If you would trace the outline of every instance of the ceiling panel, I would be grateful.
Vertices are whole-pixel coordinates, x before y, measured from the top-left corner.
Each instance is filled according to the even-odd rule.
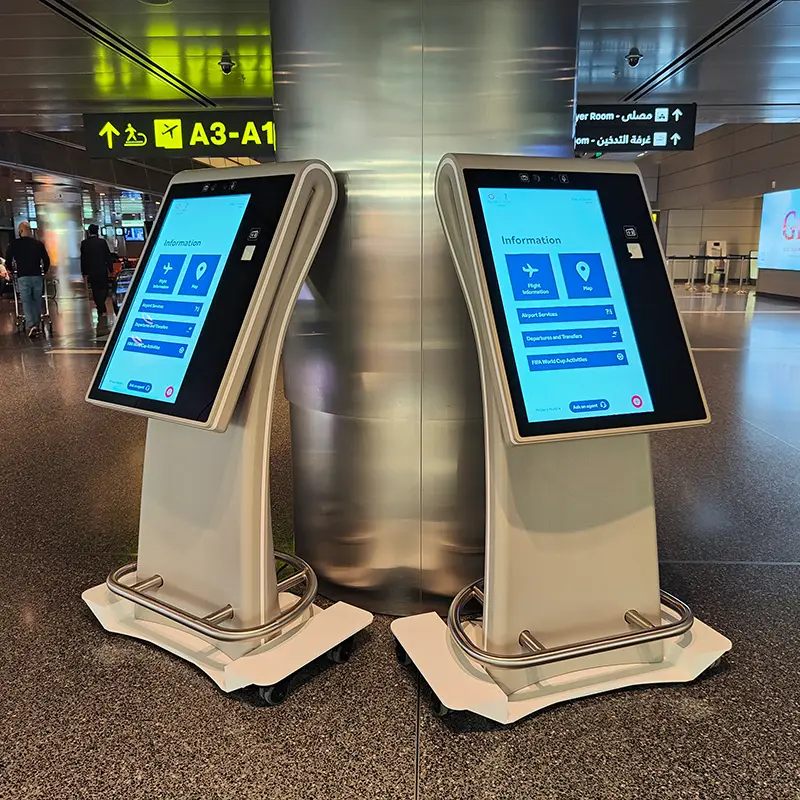
[[[151,7],[135,0],[70,0],[75,13],[97,21],[100,31],[116,32],[138,52],[185,83],[192,91],[183,91],[108,47],[44,4],[70,8],[61,0],[0,0],[0,128],[52,130],[78,129],[81,112],[110,109],[141,109],[165,106],[199,108],[196,96],[209,100],[205,105],[261,106],[272,101],[271,35],[267,0],[175,0],[169,7]],[[800,1],[784,0],[773,10],[671,78],[644,99],[648,101],[699,102],[702,123],[800,120]],[[578,83],[580,101],[617,102],[682,53],[743,4],[741,0],[584,0],[581,26]],[[623,57],[633,45],[640,49],[645,57],[638,69],[630,69]],[[226,49],[238,64],[232,75],[224,76],[217,63]]]
[[[597,102],[617,102],[659,68],[676,57],[740,5],[740,0],[648,0],[632,3],[627,0],[584,0],[582,8],[578,73],[579,94]],[[625,56],[634,45],[645,55],[639,66],[633,69],[626,64]]]
[[[705,123],[798,120],[800,116],[800,1],[784,0],[770,11],[721,44],[715,47],[643,98],[643,102],[698,102],[699,120]],[[630,3],[625,0],[585,0],[582,19],[578,79],[579,101],[617,102],[711,31],[725,18],[745,3],[740,0],[670,0]],[[632,45],[638,47],[645,57],[638,69],[632,69],[625,63],[625,56]]]
[[[19,128],[32,127],[55,130],[79,126],[79,119],[74,116],[101,104],[109,94],[103,90],[110,83],[109,76],[131,74],[133,66],[123,58],[97,43],[76,27],[32,0],[23,4],[15,0],[0,0],[0,125],[5,128]],[[128,90],[120,85],[117,99],[124,100],[126,91],[130,99],[145,98],[149,92],[145,86]],[[182,94],[160,82],[159,90],[166,102],[180,101]]]
[[[72,0],[73,6],[119,34],[169,71],[219,103],[272,97],[272,58],[268,0],[177,0],[171,5],[163,7],[148,6],[133,0]],[[224,75],[218,64],[224,51],[228,51],[237,65],[231,75]]]
[[[200,107],[190,96],[108,47],[37,0],[0,0],[0,128],[61,130],[80,127],[80,113],[111,108]],[[172,5],[160,9],[129,0],[76,0],[70,6],[98,23],[98,31],[115,31],[145,56],[219,105],[253,106],[269,103],[272,95],[271,45],[267,4],[264,0],[178,0]],[[231,75],[224,75],[217,64],[226,49],[237,64]]]

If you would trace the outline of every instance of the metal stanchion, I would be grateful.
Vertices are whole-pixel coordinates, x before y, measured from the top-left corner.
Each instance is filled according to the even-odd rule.
[[[697,292],[697,289],[695,285],[696,278],[695,269],[695,262],[691,257],[688,259],[689,269],[689,282],[687,283],[686,290],[690,292]]]
[[[728,284],[729,283],[730,265],[730,259],[726,257],[720,260],[723,265],[723,277],[724,275],[723,285],[721,289],[722,292],[726,293],[730,291]]]
[[[744,289],[743,286],[745,261],[744,263],[744,259],[741,263],[739,279],[739,286],[736,292],[737,295],[748,295],[748,290]]]

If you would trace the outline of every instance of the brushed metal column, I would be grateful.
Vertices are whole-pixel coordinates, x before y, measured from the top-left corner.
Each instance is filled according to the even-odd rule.
[[[337,220],[311,272],[308,288],[298,305],[285,351],[286,393],[291,405],[296,550],[317,569],[323,593],[378,611],[400,614],[445,606],[453,594],[482,573],[485,505],[482,409],[474,339],[432,199],[433,173],[443,152],[570,154],[579,0],[272,0],[271,11],[279,159],[321,157],[340,173],[343,198]]]

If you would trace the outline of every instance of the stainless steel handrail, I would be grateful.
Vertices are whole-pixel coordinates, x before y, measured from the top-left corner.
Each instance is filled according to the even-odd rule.
[[[137,571],[137,562],[130,563],[110,573],[105,583],[112,593],[210,638],[220,641],[235,642],[266,637],[276,633],[299,618],[313,602],[318,590],[318,581],[313,569],[298,556],[275,552],[275,557],[297,568],[299,572],[279,583],[277,587],[279,594],[305,582],[305,589],[296,602],[267,623],[254,627],[238,629],[223,628],[218,624],[234,617],[233,606],[227,605],[203,617],[199,617],[162,600],[145,595],[141,589],[163,586],[163,579],[158,574],[128,586],[120,581],[125,577]]]
[[[457,645],[472,659],[487,666],[517,669],[530,668],[633,646],[646,644],[683,635],[691,629],[694,621],[693,613],[688,605],[665,592],[660,593],[661,603],[680,616],[676,621],[656,626],[634,609],[628,610],[623,616],[625,622],[638,626],[640,630],[544,649],[528,630],[520,632],[519,642],[521,646],[534,652],[515,655],[506,655],[489,652],[476,645],[470,638],[464,629],[461,618],[462,609],[470,600],[483,601],[482,579],[462,589],[454,599],[448,613],[448,627]]]

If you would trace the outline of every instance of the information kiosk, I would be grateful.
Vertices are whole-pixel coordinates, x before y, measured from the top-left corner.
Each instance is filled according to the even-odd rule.
[[[485,575],[454,598],[446,625],[435,613],[394,621],[400,659],[414,661],[438,698],[438,710],[467,709],[506,724],[553,703],[631,685],[693,680],[730,648],[730,641],[694,618],[689,606],[659,590],[656,530],[648,432],[709,422],[707,408],[669,281],[641,179],[635,165],[535,158],[448,155],[440,162],[436,179],[436,200],[473,325],[480,364],[484,405],[487,502]]]
[[[128,293],[87,395],[88,402],[149,417],[143,478],[138,560],[113,572],[104,583],[85,592],[83,598],[106,629],[150,641],[200,667],[226,692],[251,684],[261,685],[263,698],[272,705],[284,698],[292,672],[327,652],[335,662],[347,659],[354,634],[372,622],[371,614],[340,602],[323,611],[313,604],[318,581],[310,567],[294,555],[273,553],[268,471],[272,405],[284,337],[297,297],[335,208],[338,186],[329,168],[319,161],[183,172],[172,180]],[[297,568],[297,574],[277,582],[275,558]],[[303,586],[299,596],[289,591]]]

